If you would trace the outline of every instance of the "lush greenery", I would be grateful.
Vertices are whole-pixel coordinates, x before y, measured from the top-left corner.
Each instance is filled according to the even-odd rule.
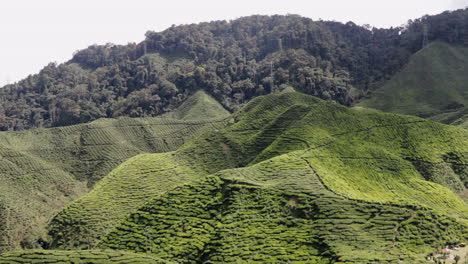
[[[467,45],[468,10],[458,10],[411,21],[403,28],[380,29],[358,26],[351,22],[345,24],[326,21],[317,21],[293,15],[285,16],[251,16],[228,22],[218,21],[193,25],[174,26],[162,32],[147,32],[145,40],[138,44],[93,46],[77,52],[69,62],[60,65],[50,64],[39,73],[14,84],[0,88],[0,130],[21,130],[33,127],[45,127],[69,125],[91,121],[103,117],[129,116],[134,117],[154,116],[169,111],[199,89],[204,89],[231,111],[256,96],[282,90],[291,84],[299,91],[348,105],[361,96],[391,77],[405,65],[410,55],[422,48],[424,25],[428,28],[428,41],[437,40]]]
[[[78,247],[82,245],[86,248],[95,246],[94,241],[101,239],[100,234],[106,234],[117,223],[130,212],[152,197],[160,195],[195,178],[203,172],[191,169],[189,164],[175,157],[173,152],[161,154],[143,154],[128,160],[114,170],[93,188],[91,192],[68,206],[65,211],[56,216],[50,225],[53,247],[65,249]]]
[[[23,249],[27,250],[0,254],[0,263],[412,263],[424,263],[427,255],[444,245],[468,242],[468,129],[468,96],[466,92],[468,61],[468,13],[465,9],[417,19],[400,28],[380,29],[328,21],[314,21],[298,16],[252,16],[234,20],[175,26],[161,32],[149,32],[140,44],[93,46],[75,53],[69,63],[48,65],[39,73],[14,84],[0,88],[0,130],[10,130],[0,133],[0,252]],[[402,114],[417,115],[457,127]],[[346,107],[357,102],[359,107]]]
[[[359,106],[369,107],[391,112],[395,112],[433,118],[434,119],[446,123],[460,124],[463,123],[468,113],[468,95],[467,91],[468,75],[464,73],[468,72],[468,48],[443,42],[433,42],[425,48],[414,55],[404,69],[396,75],[382,87],[373,92],[370,99],[364,100]]]
[[[230,116],[230,113],[225,109],[213,98],[204,92],[202,91],[197,91],[194,95],[190,97],[174,110],[166,113],[162,115],[164,117],[177,119],[182,120],[196,120],[217,119],[221,119]]]
[[[174,152],[136,156],[121,165],[102,180],[93,191],[68,206],[54,218],[48,227],[52,248],[69,249],[107,248],[149,253],[162,258],[183,263],[270,262],[347,263],[423,263],[427,254],[444,244],[468,241],[468,211],[466,203],[455,194],[465,192],[468,183],[467,130],[414,117],[349,108],[299,93],[293,92],[257,97],[233,116],[233,121],[225,128],[204,134],[185,144]]]
[[[108,263],[125,264],[159,264],[174,263],[172,262],[168,262],[156,257],[144,254],[137,254],[129,252],[106,250],[74,251],[59,251],[51,250],[49,251],[33,250],[14,252],[5,253],[0,255],[0,264],[30,263],[73,264],[81,263],[92,264],[104,264]]]
[[[35,129],[19,132],[0,132],[0,251],[44,246],[43,241],[37,238],[44,236],[44,227],[51,218],[68,203],[82,195],[97,182],[122,162],[140,153],[168,152],[174,150],[200,133],[222,128],[226,122],[222,112],[216,112],[222,118],[206,120],[183,120],[152,118],[135,118],[101,119],[88,124],[46,129]],[[196,109],[198,97],[204,98],[203,102],[218,110],[214,101],[208,101],[202,93],[191,101]],[[190,110],[187,105],[183,111]],[[195,119],[201,118],[191,115]]]

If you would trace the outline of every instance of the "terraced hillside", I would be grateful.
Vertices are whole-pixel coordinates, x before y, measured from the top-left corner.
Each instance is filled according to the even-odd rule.
[[[226,122],[224,119],[196,120],[178,120],[163,118],[121,118],[117,119],[103,119],[87,124],[48,129],[37,129],[21,132],[0,132],[0,250],[37,247],[42,241],[36,239],[43,236],[43,228],[50,218],[71,201],[87,192],[89,188],[122,162],[138,154],[173,151],[198,134],[223,127]]]
[[[464,107],[450,112],[442,113],[432,117],[430,117],[430,119],[435,121],[459,126],[464,128],[468,128],[468,107]]]
[[[464,47],[451,45],[447,43],[437,41],[432,43],[412,56],[410,61],[405,67],[383,86],[372,93],[370,98],[365,100],[358,104],[358,106],[373,108],[389,112],[408,114],[432,118],[435,120],[451,124],[461,124],[467,121],[468,91],[468,48]]]
[[[3,254],[0,260],[0,264],[29,263],[55,263],[59,264],[70,263],[106,263],[129,264],[140,264],[144,263],[153,264],[160,264],[171,263],[156,257],[144,254],[137,254],[129,252],[106,250],[72,251],[52,251],[30,250],[26,251],[12,252]]]
[[[457,194],[465,192],[468,184],[468,132],[463,129],[409,116],[348,108],[299,93],[285,93],[256,98],[234,116],[234,121],[225,128],[208,133],[187,143],[173,153],[140,155],[125,162],[103,179],[92,192],[69,205],[53,219],[49,227],[53,248],[68,249],[106,248],[150,253],[163,259],[185,263],[279,262],[334,263],[422,263],[427,254],[448,242],[468,242],[468,206]]]
[[[168,112],[162,115],[164,117],[183,120],[198,120],[215,119],[226,118],[231,114],[223,106],[212,97],[205,92],[201,90],[199,90],[185,101],[173,111]]]

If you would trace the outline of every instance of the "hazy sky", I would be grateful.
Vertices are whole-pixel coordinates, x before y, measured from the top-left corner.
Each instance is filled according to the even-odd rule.
[[[223,19],[228,20],[255,14],[297,14],[315,19],[334,20],[343,22],[352,21],[358,24],[368,24],[379,27],[400,26],[410,19],[417,18],[427,14],[435,14],[468,6],[468,0],[281,0],[190,0],[167,0],[163,1],[151,0],[6,0],[0,2],[0,85],[14,82],[38,71],[49,62],[55,61],[60,63],[70,59],[74,51],[85,48],[92,44],[103,44],[108,42],[123,44],[142,41],[147,30],[161,31],[173,24],[184,24]]]

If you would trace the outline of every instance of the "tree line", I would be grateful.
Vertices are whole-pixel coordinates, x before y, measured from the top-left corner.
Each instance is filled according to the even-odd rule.
[[[197,90],[202,89],[215,97],[228,109],[235,110],[255,96],[276,92],[292,87],[299,91],[347,105],[370,92],[392,76],[405,65],[411,55],[422,48],[425,28],[428,41],[440,40],[459,45],[468,45],[468,9],[424,17],[410,21],[403,27],[384,29],[359,26],[351,22],[317,21],[295,15],[279,16],[250,16],[231,21],[220,21],[171,27],[161,32],[147,31],[145,40],[137,44],[119,45],[94,45],[75,53],[71,60],[59,65],[52,63],[43,68],[40,72],[16,83],[0,88],[0,130],[20,130],[37,127],[48,127],[69,125],[87,122],[100,118],[126,116],[137,117],[154,116],[169,111]]]

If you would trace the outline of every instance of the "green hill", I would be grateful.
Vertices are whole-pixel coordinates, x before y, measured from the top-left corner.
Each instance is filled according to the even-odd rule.
[[[463,123],[467,121],[468,90],[468,48],[449,44],[443,42],[437,41],[432,43],[412,56],[409,63],[398,73],[390,80],[381,87],[372,93],[370,98],[362,101],[358,106],[373,108],[388,112],[392,112],[415,115],[425,117],[433,118],[438,121],[457,124]]]
[[[239,109],[243,104],[258,96],[281,90],[285,87],[292,86],[298,91],[328,100],[332,100],[349,106],[366,91],[379,86],[406,65],[410,56],[420,50],[423,28],[428,29],[429,41],[439,40],[459,45],[468,46],[468,31],[462,30],[468,27],[468,8],[412,19],[404,27],[372,28],[358,25],[352,22],[318,21],[296,15],[253,15],[229,21],[222,20],[170,27],[160,32],[149,29],[141,43],[93,45],[74,53],[70,61],[61,64],[50,63],[39,72],[13,84],[0,87],[0,131],[18,131],[32,128],[55,127],[84,123],[105,117],[109,118],[122,116],[137,117],[157,116],[178,105],[189,95],[203,89],[229,110]]]
[[[70,263],[86,263],[93,264],[106,263],[129,264],[140,264],[144,263],[153,264],[159,264],[174,263],[172,262],[168,262],[156,257],[145,254],[137,254],[129,252],[106,250],[69,251],[59,251],[51,250],[49,251],[33,250],[27,251],[11,252],[0,255],[0,264],[25,263],[55,263],[59,264]]]
[[[468,128],[468,107],[463,107],[453,111],[447,112],[430,117],[430,119],[438,122],[455,125],[465,128]]]
[[[198,134],[223,127],[226,122],[220,118],[209,121],[186,121],[156,118],[120,118],[118,119],[103,119],[87,124],[47,129],[37,129],[21,132],[0,132],[0,251],[38,246],[37,238],[43,236],[43,228],[52,217],[68,203],[85,193],[92,186],[119,164],[140,153],[168,152],[174,150]]]
[[[276,262],[337,263],[422,263],[427,254],[449,242],[463,242],[468,240],[468,206],[457,194],[466,192],[468,169],[467,163],[468,135],[466,130],[414,117],[348,108],[299,93],[284,93],[255,98],[234,116],[234,122],[222,129],[207,133],[187,143],[172,153],[140,155],[125,162],[103,179],[94,190],[68,206],[54,218],[48,227],[53,249],[106,248],[151,253],[161,258],[182,263]]]
[[[164,117],[183,120],[197,120],[216,119],[225,118],[230,116],[230,112],[226,110],[223,106],[212,97],[205,92],[200,90],[186,100],[179,106],[174,110],[162,115]]]

